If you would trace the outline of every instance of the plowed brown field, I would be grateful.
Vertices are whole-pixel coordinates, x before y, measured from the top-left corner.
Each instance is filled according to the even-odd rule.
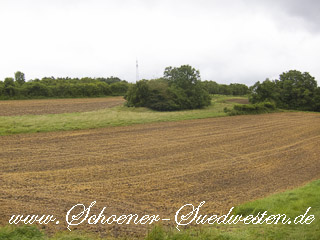
[[[54,214],[60,221],[59,225],[52,224],[48,226],[49,231],[66,230],[65,217],[68,210],[77,203],[82,203],[87,206],[93,201],[98,201],[92,212],[98,214],[103,206],[107,207],[104,213],[108,216],[134,213],[141,214],[159,214],[163,218],[170,218],[173,226],[175,212],[186,203],[197,205],[202,201],[207,201],[201,209],[202,214],[226,213],[231,206],[269,195],[273,193],[300,186],[309,181],[320,178],[320,115],[312,113],[278,113],[264,115],[242,116],[150,124],[89,130],[4,136],[0,137],[0,202],[1,224],[6,224],[12,214]],[[137,234],[145,232],[145,227],[133,225],[90,225],[84,223],[78,227],[94,232],[104,233],[110,230],[112,234]]]
[[[247,99],[228,99],[227,102],[234,102],[240,104],[249,104],[249,100]]]
[[[123,104],[125,100],[121,97],[110,97],[106,98],[97,98],[63,99],[52,99],[30,100],[22,100],[4,101],[0,101],[0,116],[28,115],[56,114],[61,113],[84,112],[93,111],[101,109],[108,108],[116,106]]]

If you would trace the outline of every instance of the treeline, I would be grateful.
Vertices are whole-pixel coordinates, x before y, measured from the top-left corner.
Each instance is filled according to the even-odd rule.
[[[317,85],[317,80],[307,72],[302,73],[302,72],[295,70],[290,70],[290,71],[282,73],[278,79],[273,80],[267,79],[263,83],[257,82],[250,88],[251,92],[249,101],[253,103],[266,102],[266,101],[275,103],[278,108],[287,109],[309,111],[320,111],[320,89]]]
[[[74,98],[91,97],[114,96],[124,96],[129,87],[129,83],[116,77],[102,78],[67,78],[63,78],[45,77],[41,79],[34,79],[26,82],[23,72],[15,72],[15,78],[6,78],[4,81],[0,81],[0,99],[21,99],[44,98]]]
[[[226,85],[227,84],[219,84],[213,81],[202,81],[202,84],[209,94],[215,94],[240,96],[241,95],[245,95],[249,94],[249,87],[244,84],[238,84],[238,83]]]
[[[307,72],[302,73],[296,70],[292,70],[282,73],[278,79],[273,80],[267,79],[262,82],[257,82],[250,88],[243,84],[219,84],[213,81],[201,81],[199,71],[188,65],[184,65],[179,68],[166,68],[163,78],[152,80],[143,80],[135,84],[129,83],[116,77],[102,78],[61,78],[47,77],[25,81],[25,74],[19,71],[15,73],[14,78],[9,77],[0,82],[0,99],[22,99],[45,98],[61,98],[92,97],[115,96],[126,96],[129,106],[145,106],[157,110],[173,110],[201,108],[210,104],[208,94],[237,95],[249,95],[249,99],[251,103],[271,102],[275,104],[277,108],[310,111],[320,111],[320,90],[314,77]]]
[[[9,77],[4,79],[4,81],[0,81],[0,99],[22,99],[45,98],[64,98],[91,97],[114,96],[124,96],[129,88],[131,84],[124,80],[119,79],[118,77],[98,78],[88,78],[90,77],[82,78],[63,78],[45,77],[41,79],[33,79],[26,82],[24,73],[17,71],[14,78]],[[249,93],[249,88],[243,84],[219,84],[213,81],[200,81],[200,83],[205,90],[210,94],[235,95],[245,95]]]

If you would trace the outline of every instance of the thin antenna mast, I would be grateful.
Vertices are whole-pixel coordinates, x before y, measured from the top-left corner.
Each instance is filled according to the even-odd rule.
[[[140,81],[139,80],[139,73],[138,60],[136,60],[136,82]]]

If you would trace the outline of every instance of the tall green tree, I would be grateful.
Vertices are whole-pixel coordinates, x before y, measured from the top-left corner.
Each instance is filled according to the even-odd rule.
[[[127,105],[131,107],[135,106],[136,107],[147,107],[149,96],[150,95],[148,83],[147,82],[149,81],[145,80],[140,80],[135,84],[130,86],[126,95],[125,94],[125,98],[127,101]]]
[[[185,89],[192,88],[192,86],[200,82],[200,74],[199,70],[197,70],[189,65],[181,65],[183,66],[177,68],[169,67],[165,68],[164,74],[164,78],[168,80],[169,84],[170,85],[174,85],[181,88]]]
[[[20,85],[24,84],[25,82],[25,74],[19,71],[15,72],[15,81]]]
[[[126,96],[127,104],[129,106],[146,107],[160,111],[166,111],[201,108],[210,105],[211,99],[208,93],[204,88],[200,81],[200,76],[199,71],[188,65],[184,65],[178,68],[167,67],[164,72],[164,78],[147,81],[147,80],[138,81],[135,85],[131,86]]]
[[[15,96],[15,92],[16,92],[15,88],[14,79],[10,77],[9,78],[5,78],[4,83],[4,93],[7,97],[11,97]]]
[[[311,110],[314,103],[314,99],[317,87],[317,83],[314,77],[307,72],[302,73],[302,72],[295,70],[291,70],[280,75],[280,80],[276,82],[280,90],[280,101],[284,104],[283,106],[290,109]]]
[[[197,70],[189,65],[181,65],[183,66],[172,68],[174,67],[167,67],[164,72],[164,79],[168,80],[169,86],[169,90],[174,96],[175,102],[179,107],[179,109],[190,109],[201,108],[210,105],[211,101],[211,97],[210,97],[208,92],[201,83],[199,70]]]
[[[251,87],[251,91],[250,102],[254,103],[267,101],[272,102],[279,103],[279,98],[280,94],[279,91],[280,91],[275,81],[271,81],[271,80],[267,78],[264,82],[260,83],[259,81],[256,83]]]
[[[315,94],[314,101],[314,105],[313,110],[316,111],[320,112],[320,87],[318,87]]]
[[[302,72],[295,70],[291,70],[281,74],[279,80],[271,81],[268,79],[261,83],[257,82],[251,89],[250,101],[254,103],[258,102],[267,101],[272,101],[276,103],[278,107],[286,109],[307,110],[314,111],[318,111],[319,107],[319,88],[317,87],[317,83],[314,77],[307,72],[302,73]]]

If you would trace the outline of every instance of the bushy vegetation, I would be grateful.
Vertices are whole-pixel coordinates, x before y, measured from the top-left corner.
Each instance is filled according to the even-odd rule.
[[[60,98],[91,97],[114,96],[126,96],[128,106],[147,107],[154,110],[163,111],[168,111],[203,108],[210,105],[210,95],[218,94],[238,96],[243,95],[250,94],[250,102],[254,104],[264,102],[268,102],[275,103],[277,108],[308,111],[320,111],[320,90],[315,79],[307,72],[302,72],[295,70],[291,70],[280,75],[279,79],[273,80],[267,79],[261,83],[259,81],[249,88],[243,84],[219,84],[213,81],[200,81],[200,73],[189,65],[184,65],[178,68],[169,67],[165,69],[163,78],[151,80],[141,80],[135,84],[131,84],[116,77],[102,78],[63,78],[45,77],[41,79],[33,79],[26,82],[24,73],[19,71],[15,73],[14,78],[9,77],[0,82],[0,99],[23,99],[46,98]],[[258,106],[246,106],[249,108]],[[243,111],[250,111],[248,108]]]
[[[22,226],[11,226],[1,227],[0,230],[0,240],[103,240],[97,236],[93,236],[92,234],[76,232],[64,232],[58,233],[53,236],[50,237],[46,235],[43,231],[39,230],[36,226],[29,225],[26,225]]]
[[[191,109],[205,106],[210,102],[208,96],[204,92],[211,94],[231,95],[238,96],[248,94],[249,88],[243,84],[219,84],[213,81],[200,81],[200,77],[199,72],[187,65],[176,68],[167,68],[165,72],[166,76],[162,78],[153,80],[143,80],[132,87],[127,95],[134,106],[146,106],[152,109],[163,111],[168,110]],[[24,73],[18,71],[14,74],[14,78],[10,77],[4,79],[4,81],[0,81],[0,100],[19,99],[56,98],[72,98],[91,97],[114,96],[124,96],[127,92],[131,84],[116,77],[102,78],[63,78],[45,77],[41,79],[33,79],[26,81]],[[189,81],[194,85],[193,90],[188,89],[184,89],[185,85],[180,80],[184,77],[190,77]],[[180,74],[183,70],[187,75]],[[145,96],[145,92],[146,90],[149,96]],[[148,98],[147,103],[142,100]]]
[[[263,83],[258,82],[254,84],[251,88],[251,92],[250,101],[253,103],[268,101],[275,103],[277,107],[285,109],[299,110],[310,111],[320,111],[320,89],[317,85],[317,81],[307,72],[302,73],[302,72],[296,70],[292,70],[281,74],[279,80],[272,80],[266,79]]]
[[[239,115],[254,114],[258,114],[274,112],[276,110],[276,106],[274,103],[268,102],[259,102],[261,103],[249,104],[238,104],[234,105],[232,110],[230,110],[227,108],[225,108],[225,112],[229,114],[230,115]]]
[[[30,226],[26,225],[24,226],[16,227],[12,226],[2,227],[0,230],[0,240],[34,240],[45,239],[45,235],[35,227],[34,226]]]
[[[188,65],[183,65],[182,67],[176,68],[169,67],[164,70],[164,78],[147,81],[149,80],[143,80],[139,81],[134,85],[130,87],[128,92],[125,97],[127,101],[127,106],[142,107],[146,107],[154,110],[163,111],[167,111],[191,109],[199,109],[210,105],[211,99],[209,94],[200,82],[200,72]]]
[[[45,98],[64,98],[87,97],[116,96],[123,96],[127,91],[130,84],[116,77],[104,78],[62,78],[46,77],[41,79],[36,79],[26,82],[23,72],[15,72],[15,78],[6,78],[3,82],[0,80],[0,99],[22,99]]]
[[[201,82],[204,87],[209,93],[210,94],[230,95],[237,96],[241,96],[249,94],[249,87],[244,84],[233,83],[228,85],[224,84],[220,84],[214,81],[205,81]]]

